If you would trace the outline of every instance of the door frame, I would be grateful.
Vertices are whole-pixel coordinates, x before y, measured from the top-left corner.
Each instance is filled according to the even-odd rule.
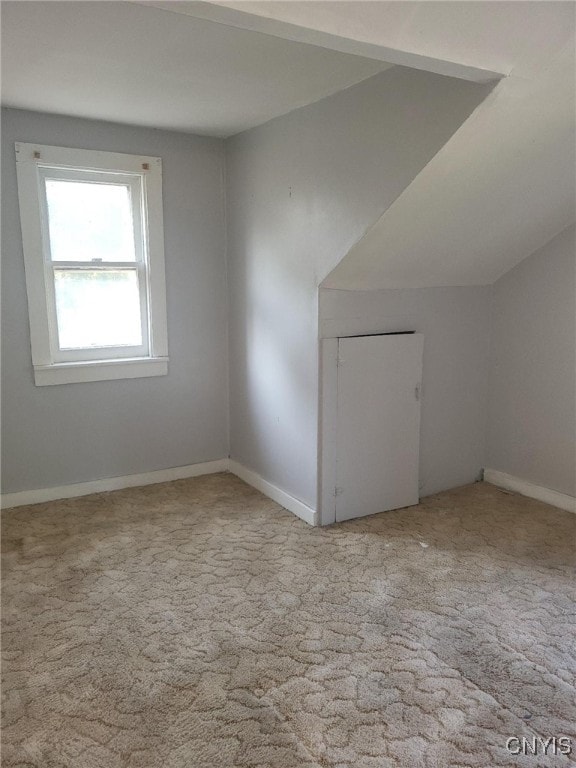
[[[337,434],[338,369],[338,337],[320,339],[320,348],[319,376],[320,382],[318,468],[318,500],[317,507],[320,526],[336,523],[336,501],[335,490],[336,486]]]

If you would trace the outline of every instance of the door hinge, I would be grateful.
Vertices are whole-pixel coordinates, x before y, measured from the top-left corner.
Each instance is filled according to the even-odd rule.
[[[344,360],[341,356],[338,356],[337,361],[337,365],[338,367],[342,365],[345,361]]]
[[[343,493],[344,489],[341,487],[335,487],[334,491],[334,495],[337,496],[341,495]]]
[[[419,384],[415,386],[414,395],[415,393],[415,398],[418,402],[420,400],[421,396],[421,385]]]

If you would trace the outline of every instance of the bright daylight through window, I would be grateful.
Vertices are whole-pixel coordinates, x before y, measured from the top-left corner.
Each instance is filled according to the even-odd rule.
[[[17,144],[19,195],[29,304],[32,353],[36,384],[53,384],[116,378],[162,375],[167,372],[167,348],[162,216],[161,168],[160,159],[101,152]]]

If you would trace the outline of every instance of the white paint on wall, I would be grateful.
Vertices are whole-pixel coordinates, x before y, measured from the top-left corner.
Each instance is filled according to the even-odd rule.
[[[500,279],[493,287],[492,329],[486,463],[491,469],[570,496],[576,496],[576,250],[575,227],[571,226]]]
[[[227,333],[224,204],[224,152],[221,140],[14,110],[2,110],[2,438],[3,447],[2,488],[4,493],[52,487],[211,461],[228,455]],[[34,386],[17,193],[14,145],[16,141],[160,156],[163,162],[165,248],[170,358],[168,375],[163,377],[60,385],[40,388]]]

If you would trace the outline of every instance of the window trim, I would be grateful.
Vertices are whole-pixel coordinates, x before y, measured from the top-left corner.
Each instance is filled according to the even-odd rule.
[[[17,142],[15,146],[16,150],[18,189],[29,314],[32,358],[36,386],[66,383],[167,375],[168,362],[166,295],[164,253],[161,158],[91,150],[75,149]],[[56,338],[51,308],[42,228],[46,226],[42,197],[45,193],[43,187],[46,168],[125,174],[140,177],[144,261],[148,274],[147,309],[148,355],[134,349],[134,357],[118,356],[120,348],[113,348],[115,357],[90,359],[94,355],[87,353],[84,359],[63,360],[64,355],[57,351],[54,344]]]

